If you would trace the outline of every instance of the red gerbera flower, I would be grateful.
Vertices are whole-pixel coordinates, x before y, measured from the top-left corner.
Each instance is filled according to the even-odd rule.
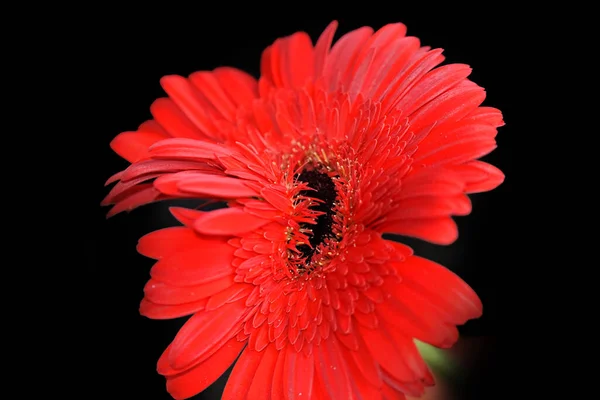
[[[438,244],[450,244],[458,237],[453,215],[467,215],[472,208],[467,194],[490,190],[503,182],[502,172],[476,159],[494,150],[497,128],[503,124],[499,110],[480,106],[486,92],[467,78],[471,69],[459,63],[436,68],[443,60],[442,51],[421,47],[418,38],[405,36],[405,25],[390,24],[375,32],[366,26],[343,36],[331,49],[336,22],[325,30],[314,47],[305,32],[279,39],[263,53],[259,81],[232,67],[194,73],[188,78],[168,75],[160,81],[169,97],[156,100],[151,108],[154,119],[143,123],[137,131],[120,133],[111,144],[115,151],[133,164],[108,181],[118,181],[104,202],[113,205],[110,215],[163,199],[200,198],[227,202],[227,207],[210,211],[170,208],[181,225],[148,234],[139,241],[138,252],[159,261],[153,266],[139,312],[150,318],[163,319],[192,315],[158,361],[158,372],[167,378],[167,390],[176,399],[188,398],[209,387],[240,355],[225,389],[223,399],[397,399],[421,395],[434,380],[414,344],[415,339],[446,349],[458,339],[457,326],[481,315],[482,305],[472,289],[446,268],[413,254],[408,246],[381,238],[386,232],[415,237]]]

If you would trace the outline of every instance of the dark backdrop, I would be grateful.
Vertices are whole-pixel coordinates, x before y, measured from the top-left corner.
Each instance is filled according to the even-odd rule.
[[[474,68],[471,79],[487,89],[488,96],[485,104],[499,108],[504,112],[507,125],[499,130],[497,150],[486,159],[505,172],[507,179],[496,191],[472,196],[473,212],[469,217],[458,218],[460,238],[454,245],[443,247],[407,240],[419,254],[442,263],[458,273],[479,293],[485,308],[484,317],[461,328],[465,336],[485,337],[488,344],[476,351],[479,358],[469,383],[458,398],[495,399],[507,370],[500,364],[496,342],[503,339],[502,306],[510,296],[499,283],[516,258],[508,231],[514,227],[511,205],[513,166],[511,161],[519,133],[519,114],[512,106],[515,93],[511,88],[511,68],[519,57],[512,45],[517,14],[498,6],[493,13],[486,9],[459,7],[438,8],[433,3],[420,6],[369,2],[329,13],[300,3],[285,3],[274,6],[253,5],[242,10],[232,4],[199,4],[178,7],[158,4],[135,9],[100,7],[82,11],[70,38],[83,96],[79,100],[84,111],[78,117],[82,122],[78,143],[84,156],[79,168],[89,177],[80,184],[85,211],[72,221],[86,256],[81,284],[86,292],[79,315],[85,322],[81,335],[85,343],[80,355],[86,379],[82,381],[91,398],[106,396],[110,398],[168,399],[163,378],[154,371],[156,361],[183,321],[152,321],[138,315],[138,307],[152,262],[135,252],[137,239],[148,232],[174,223],[164,204],[152,205],[107,220],[99,202],[108,191],[102,185],[109,176],[125,167],[127,163],[110,151],[109,142],[120,131],[133,130],[150,116],[149,107],[153,100],[164,95],[158,80],[168,74],[186,75],[197,70],[208,70],[228,64],[258,75],[260,52],[276,38],[300,30],[307,31],[315,39],[332,19],[339,19],[338,36],[365,24],[377,28],[391,22],[404,22],[409,34],[419,37],[424,45],[444,48],[447,62],[467,63]],[[225,383],[222,379],[197,399],[216,399]]]

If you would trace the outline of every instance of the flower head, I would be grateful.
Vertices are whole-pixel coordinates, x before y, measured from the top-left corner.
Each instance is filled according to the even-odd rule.
[[[138,252],[156,260],[139,311],[149,318],[163,319],[192,315],[158,361],[158,372],[167,378],[167,389],[175,399],[186,399],[209,387],[240,355],[225,389],[223,399],[397,399],[420,395],[434,381],[413,340],[447,349],[459,338],[456,326],[481,315],[482,304],[471,288],[446,268],[413,254],[408,246],[382,238],[382,233],[395,233],[447,245],[458,237],[452,216],[468,214],[472,208],[467,193],[491,190],[504,180],[501,171],[476,159],[495,149],[496,128],[503,124],[499,110],[480,106],[485,97],[484,90],[467,79],[471,68],[457,63],[436,68],[443,60],[442,51],[421,47],[418,39],[407,36],[404,24],[389,24],[376,32],[366,26],[345,35],[331,47],[336,22],[327,28],[314,46],[305,32],[279,39],[263,53],[259,81],[232,67],[194,73],[188,78],[168,75],[160,81],[169,97],[156,100],[151,108],[153,119],[142,124],[137,131],[120,133],[110,145],[132,165],[109,180],[116,183],[104,202],[113,205],[110,215],[163,199],[199,198],[225,202],[227,207],[214,210],[171,208],[171,212],[182,225],[149,233],[139,241]]]

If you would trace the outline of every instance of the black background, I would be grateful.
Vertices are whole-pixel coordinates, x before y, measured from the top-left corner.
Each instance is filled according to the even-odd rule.
[[[105,220],[106,211],[98,205],[108,190],[102,186],[107,178],[128,165],[108,148],[110,140],[121,131],[135,130],[140,123],[150,118],[149,107],[153,100],[164,95],[158,81],[166,74],[184,75],[225,65],[236,67],[258,76],[261,51],[279,37],[304,29],[315,40],[331,20],[337,19],[340,23],[336,37],[360,26],[369,25],[376,29],[390,22],[404,22],[408,27],[408,34],[419,37],[424,45],[445,48],[446,62],[466,63],[473,67],[472,80],[486,88],[488,96],[484,104],[502,109],[507,124],[498,135],[498,149],[486,159],[506,173],[506,181],[496,191],[472,196],[473,210],[471,216],[458,218],[460,238],[454,245],[441,247],[406,239],[419,254],[439,262],[454,270],[478,292],[484,304],[484,317],[461,328],[463,335],[491,337],[490,344],[506,336],[503,308],[510,296],[502,286],[507,269],[514,268],[515,251],[509,231],[516,226],[513,210],[513,154],[518,144],[520,112],[514,108],[513,72],[520,51],[514,46],[519,13],[499,6],[495,10],[429,4],[415,5],[367,2],[330,11],[300,3],[279,3],[275,5],[245,5],[202,3],[185,6],[153,5],[134,9],[101,7],[80,12],[87,17],[73,21],[76,26],[71,37],[74,66],[81,86],[81,134],[77,143],[84,158],[79,165],[88,178],[82,184],[84,210],[71,222],[84,246],[85,268],[80,284],[85,287],[83,336],[86,344],[81,355],[86,379],[82,381],[91,398],[105,396],[112,398],[168,399],[163,378],[156,373],[154,364],[183,321],[152,321],[138,315],[138,307],[152,262],[136,253],[135,246],[139,237],[153,230],[176,223],[166,211],[166,204],[151,205]],[[503,378],[509,373],[500,361],[498,345],[489,344],[478,351],[480,358],[468,384],[461,388],[459,399],[492,399],[500,396]],[[217,399],[225,382],[221,380],[196,398]]]

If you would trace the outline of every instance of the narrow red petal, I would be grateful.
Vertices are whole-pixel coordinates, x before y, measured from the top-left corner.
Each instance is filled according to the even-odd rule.
[[[116,203],[107,214],[107,219],[119,213],[126,211],[131,211],[136,208],[160,200],[167,198],[163,195],[152,186],[151,184],[136,186],[135,191],[128,191],[128,197],[125,198]]]
[[[467,321],[481,316],[483,307],[481,301],[473,289],[455,274],[446,268],[432,261],[416,256],[412,256],[405,261],[394,263],[398,273],[402,278],[402,283],[409,286],[436,307],[448,313],[449,322],[456,324],[463,324]],[[402,298],[402,294],[398,292],[398,298]]]
[[[497,168],[484,162],[478,161],[472,161],[465,164],[454,166],[452,169],[458,173],[466,184],[465,191],[467,193],[478,193],[492,190],[502,184],[505,178],[504,174]]]
[[[485,98],[485,90],[466,79],[454,87],[423,106],[410,117],[410,122],[411,126],[414,131],[419,131],[425,127],[436,124],[430,135],[435,136],[436,130],[446,129],[445,124],[460,120],[481,104]]]
[[[381,326],[376,329],[371,329],[365,328],[359,325],[359,330],[367,347],[376,361],[380,364],[382,368],[386,370],[396,378],[404,382],[410,382],[418,380],[419,376],[405,363],[404,355],[396,346],[385,330],[383,330]]]
[[[458,237],[458,230],[456,224],[451,217],[444,217],[440,218],[414,219],[409,220],[391,221],[383,223],[379,228],[384,232],[394,233],[424,240],[435,244],[448,245],[454,242]]]
[[[378,364],[367,348],[361,336],[357,334],[359,342],[359,350],[349,352],[352,362],[364,378],[372,385],[376,387],[381,387],[382,382],[380,369]],[[354,329],[357,329],[356,325]]]
[[[213,171],[216,169],[209,167],[205,162],[172,160],[159,160],[151,159],[138,162],[133,164],[126,169],[121,179],[123,181],[127,182],[131,180],[146,176],[152,176],[183,171],[200,171],[204,172]]]
[[[221,67],[215,69],[213,72],[217,78],[222,88],[229,98],[238,106],[250,105],[254,99],[258,97],[258,87],[256,79],[244,71],[229,67]]]
[[[161,159],[200,161],[214,160],[217,156],[225,156],[231,153],[227,148],[219,144],[207,141],[184,138],[172,138],[159,141],[152,145],[149,149],[149,154],[152,158]]]
[[[407,296],[401,300],[396,297],[392,297],[383,303],[377,306],[377,315],[381,321],[385,322],[384,326],[389,326],[391,330],[397,330],[425,342],[441,348],[448,348],[452,346],[458,338],[458,332],[455,326],[447,322],[447,318],[424,300],[419,302]],[[397,286],[404,286],[404,289],[408,289],[401,283]],[[407,294],[408,290],[403,290],[402,293]],[[392,289],[399,293],[399,289]]]
[[[327,56],[332,44],[333,40],[338,24],[335,20],[330,23],[319,37],[315,46],[314,70],[316,76],[322,76],[327,60]]]
[[[414,156],[414,162],[420,164],[430,167],[434,167],[443,165],[460,164],[483,157],[492,151],[497,147],[495,139],[487,137],[475,136],[470,137],[437,146],[428,152],[422,152]]]
[[[452,196],[464,193],[465,187],[464,179],[454,170],[448,171],[441,169],[420,169],[417,173],[413,173],[408,176],[402,181],[403,189],[398,196],[398,200],[400,200],[417,197],[430,196]]]
[[[200,91],[187,79],[183,77],[175,75],[170,75],[162,78],[161,83],[164,90],[183,113],[203,134],[214,140],[221,140],[221,135],[214,123],[218,116],[217,111],[213,109],[210,103]]]
[[[152,232],[139,239],[137,246],[137,251],[141,254],[147,257],[152,258],[157,260],[171,255],[180,250],[192,248],[203,241],[195,231],[186,227],[169,227]]]
[[[210,357],[218,348],[234,334],[233,330],[238,326],[242,319],[246,311],[245,302],[242,301],[225,305],[218,310],[210,311],[203,311],[196,314],[189,319],[180,330],[174,340],[171,349],[168,360],[170,365],[175,369],[183,369],[192,364]]]
[[[234,273],[234,269],[232,265],[234,248],[225,242],[217,240],[203,240],[197,241],[194,247],[175,253],[168,257],[160,259],[151,269],[151,276],[158,281],[177,286],[191,286],[198,285],[225,277]]]
[[[201,139],[205,140],[210,139],[199,130],[172,100],[168,98],[160,98],[155,100],[150,109],[155,120],[173,137],[182,138]]]
[[[219,115],[224,119],[231,121],[235,120],[236,110],[236,105],[225,92],[221,86],[220,82],[213,73],[206,71],[193,72],[189,77],[189,80],[198,91],[203,94],[206,99],[214,108]]]
[[[181,223],[187,227],[192,227],[194,222],[204,214],[207,212],[185,208],[179,207],[170,207],[169,210],[174,217]]]
[[[382,371],[383,375],[384,389],[386,384],[391,388],[396,391],[404,394],[408,396],[416,398],[420,398],[425,392],[426,388],[424,384],[419,381],[414,381],[408,382],[399,380],[384,369]]]
[[[206,175],[196,174],[185,179],[181,179],[177,184],[177,188],[182,191],[196,195],[199,197],[203,197],[232,199],[257,196],[256,192],[245,184],[245,180],[215,175]]]
[[[306,355],[302,352],[297,352],[294,347],[288,345],[285,350],[286,358],[283,369],[283,379],[286,384],[284,387],[285,400],[295,400],[310,399],[313,387],[313,383],[315,371],[315,361],[313,353]]]
[[[358,55],[364,43],[366,43],[373,33],[373,29],[369,27],[361,27],[350,32],[341,37],[333,46],[327,60],[327,65],[324,73],[324,77],[328,90],[333,91],[350,87],[352,74],[347,75],[348,69],[352,66],[355,59]]]
[[[316,370],[323,382],[329,398],[351,399],[353,391],[351,377],[349,374],[345,359],[342,353],[344,351],[335,337],[331,334],[328,339],[322,342],[319,346],[314,348],[315,354],[315,358]]]
[[[194,229],[201,233],[209,235],[237,235],[253,231],[268,223],[268,219],[257,217],[250,214],[239,208],[224,208],[205,213],[195,220],[194,225]]]
[[[196,285],[177,286],[152,279],[150,279],[144,288],[145,298],[151,302],[156,304],[167,305],[179,305],[198,301],[210,297],[223,291],[234,285],[233,275],[230,274],[224,277],[216,279]]]
[[[435,69],[428,72],[396,105],[397,108],[402,110],[406,115],[410,115],[421,107],[447,91],[458,84],[471,74],[471,69],[468,65],[460,64],[450,64]]]
[[[244,347],[244,343],[234,338],[227,342],[206,360],[190,369],[177,375],[167,376],[167,390],[172,397],[177,400],[190,398],[206,389],[220,377],[235,360]]]
[[[206,305],[206,310],[214,310],[220,308],[226,304],[231,303],[243,298],[247,298],[253,289],[254,287],[253,285],[233,283],[230,286],[223,290],[216,293],[212,294]]]
[[[284,366],[286,362],[286,352],[279,350],[278,353],[277,360],[274,369],[273,379],[271,389],[271,400],[285,400],[285,384],[284,379],[287,379],[284,375]]]
[[[279,372],[275,369],[278,358],[278,351],[273,343],[271,345],[266,347],[262,352],[262,357],[253,379],[247,391],[246,399],[270,399],[273,383],[273,378],[275,374]]]
[[[386,216],[386,220],[390,221],[410,219],[419,219],[443,217],[454,215],[463,216],[469,214],[472,209],[470,200],[466,195],[462,194],[448,196],[424,196],[407,198],[398,202],[395,210],[391,212]]]
[[[499,127],[504,125],[502,113],[498,109],[490,107],[479,107],[471,112],[465,119],[466,119],[475,123],[485,123],[495,127]]]
[[[346,351],[345,355],[350,374],[352,378],[353,386],[355,394],[355,398],[360,399],[366,399],[381,400],[382,396],[381,392],[382,382],[380,381],[377,385],[373,385],[363,374],[359,366],[353,360],[353,353],[356,353],[360,352],[367,353],[367,351],[364,347],[361,351]]]
[[[129,132],[123,132],[115,137],[110,144],[111,148],[118,154],[129,162],[133,163],[148,157],[148,150],[150,146],[159,141],[169,137],[160,133],[145,131],[131,131]]]
[[[258,352],[250,348],[246,348],[242,353],[235,365],[221,397],[222,400],[235,400],[246,399],[248,391],[264,354],[263,352]]]
[[[204,310],[207,301],[206,299],[202,299],[192,302],[181,304],[156,304],[146,299],[142,299],[139,310],[140,314],[151,319],[162,320],[179,318],[193,314],[200,311]]]
[[[383,399],[386,400],[405,400],[407,399],[405,395],[401,392],[394,389],[390,386],[386,384],[383,385],[382,391]]]

